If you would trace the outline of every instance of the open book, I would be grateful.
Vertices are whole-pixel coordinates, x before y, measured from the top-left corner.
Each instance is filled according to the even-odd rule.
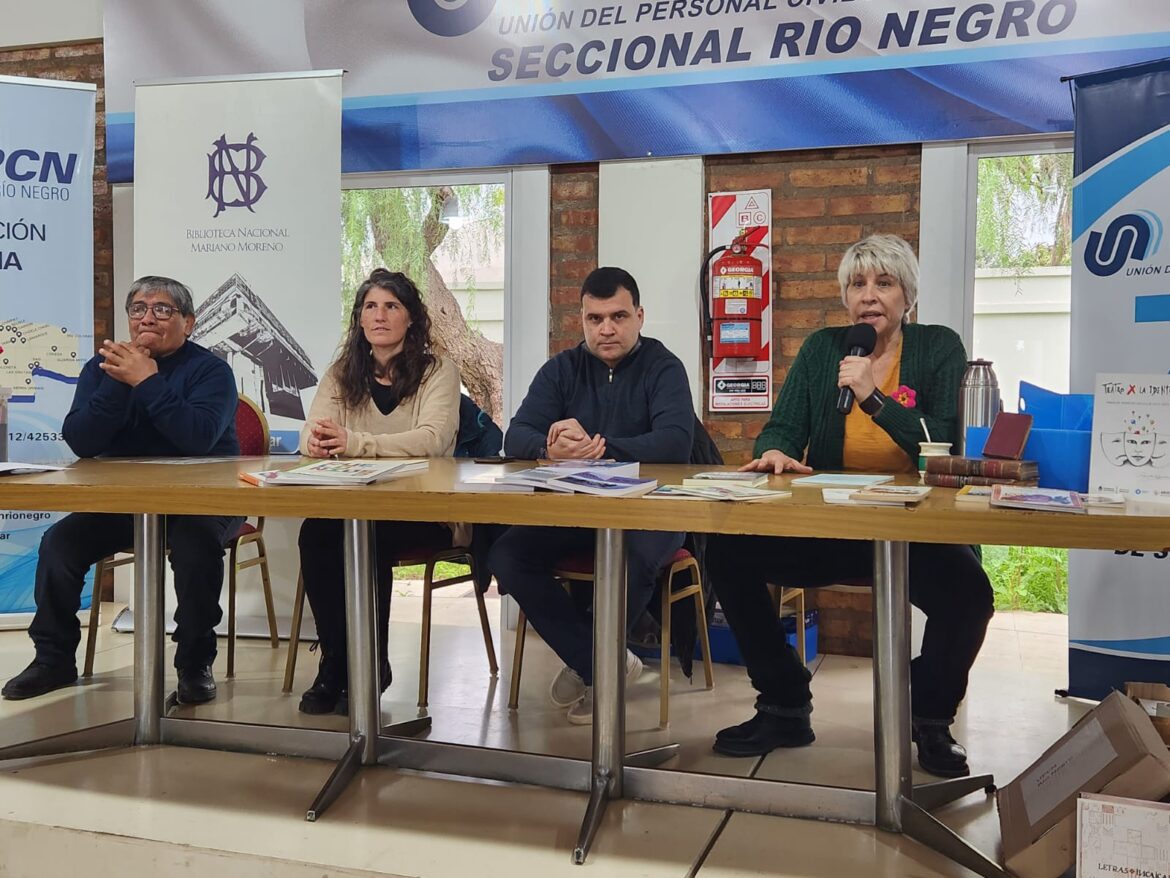
[[[757,501],[783,499],[791,496],[791,490],[774,490],[733,483],[714,483],[708,482],[697,486],[687,484],[685,479],[683,485],[662,485],[648,496],[655,498],[688,499],[701,499],[727,501]]]
[[[257,472],[240,473],[240,479],[256,485],[363,485],[425,471],[429,465],[429,460],[423,459],[332,459],[315,461],[286,470],[273,470]]]
[[[497,484],[503,486],[519,486],[565,492],[587,493],[604,496],[639,496],[657,488],[657,480],[638,478],[638,462],[623,462],[616,465],[605,461],[602,466],[596,466],[590,461],[559,461],[554,465],[543,466],[511,472],[495,480]]]

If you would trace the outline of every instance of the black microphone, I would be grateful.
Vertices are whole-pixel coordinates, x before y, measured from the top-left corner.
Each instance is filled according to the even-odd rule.
[[[873,326],[865,323],[853,324],[846,333],[845,340],[849,356],[867,356],[871,354],[876,344],[877,334]],[[848,415],[854,405],[854,394],[853,389],[847,386],[840,389],[837,405],[837,411],[843,415]]]

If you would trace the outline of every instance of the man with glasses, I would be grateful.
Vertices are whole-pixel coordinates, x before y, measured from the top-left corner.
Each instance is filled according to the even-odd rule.
[[[71,409],[63,422],[64,439],[79,457],[159,457],[236,455],[240,452],[234,425],[238,399],[233,372],[223,360],[188,339],[195,322],[192,294],[185,285],[168,277],[145,276],[132,283],[126,302],[131,342],[106,341],[81,372]],[[4,698],[15,700],[37,696],[76,683],[76,650],[80,640],[79,608],[84,575],[100,559],[133,547],[133,516],[120,514],[73,513],[52,526],[42,537],[35,580],[36,615],[28,631],[37,652],[31,664],[0,690]],[[179,702],[203,704],[217,695],[211,668],[217,652],[214,628],[222,617],[219,601],[223,578],[225,546],[244,521],[241,517],[167,515],[165,529],[177,596],[175,642]]]

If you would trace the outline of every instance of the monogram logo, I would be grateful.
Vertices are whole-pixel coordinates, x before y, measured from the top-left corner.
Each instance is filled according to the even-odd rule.
[[[469,33],[485,21],[494,7],[496,0],[408,0],[409,9],[417,21],[428,31],[439,36],[452,37]]]
[[[257,139],[253,133],[249,133],[244,143],[228,143],[225,134],[213,143],[215,150],[208,155],[208,190],[206,198],[213,199],[216,205],[215,218],[228,208],[246,207],[250,212],[268,188],[258,172],[267,155],[255,143]]]

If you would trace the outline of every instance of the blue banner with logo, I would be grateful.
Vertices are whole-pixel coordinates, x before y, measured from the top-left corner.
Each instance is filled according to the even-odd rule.
[[[93,177],[96,86],[0,76],[0,259],[0,415],[0,460],[62,464],[76,459],[61,436],[62,422],[70,407],[81,367],[93,354]],[[60,514],[0,510],[0,622],[20,623],[34,610],[34,577],[41,534]],[[82,603],[88,607],[90,589],[88,582]]]
[[[132,82],[179,76],[346,68],[342,124],[344,172],[483,167],[962,139],[1070,131],[1073,124],[1061,76],[1162,57],[1170,48],[1170,5],[1163,0],[727,0],[398,0],[251,0],[246,4],[224,0],[109,0],[104,4],[109,177],[114,183],[131,180],[134,143]]]
[[[1134,66],[1084,75],[1074,79],[1075,140],[1074,153],[1071,390],[1094,393],[1097,373],[1123,373],[1166,376],[1170,369],[1170,253],[1165,244],[1165,225],[1170,216],[1170,58]],[[1170,573],[1170,553],[1134,551],[1122,545],[1114,552],[1070,552],[1069,640],[1071,693],[1098,698],[1129,681],[1167,681],[1170,677],[1170,614],[1166,611]]]

